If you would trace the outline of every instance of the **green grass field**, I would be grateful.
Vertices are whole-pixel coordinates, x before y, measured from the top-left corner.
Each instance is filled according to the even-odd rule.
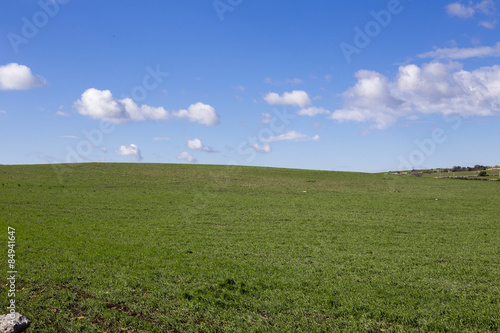
[[[1,284],[0,306],[7,312],[8,226],[16,230],[16,309],[33,320],[31,332],[498,332],[500,328],[500,182],[462,181],[421,177],[246,167],[164,164],[92,164],[59,166],[0,166],[0,220],[4,250],[0,259],[4,280]]]

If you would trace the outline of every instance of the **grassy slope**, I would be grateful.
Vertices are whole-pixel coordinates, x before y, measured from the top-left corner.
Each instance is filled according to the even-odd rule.
[[[32,318],[35,332],[114,332],[123,329],[134,332],[196,331],[344,331],[377,332],[404,331],[497,332],[500,328],[500,232],[499,217],[500,182],[475,182],[382,175],[242,167],[142,164],[81,164],[55,169],[51,166],[0,166],[0,225],[7,238],[7,225],[16,228],[18,273],[17,309]],[[4,310],[8,302],[6,287],[2,282],[0,304]],[[6,250],[0,263],[6,271]]]

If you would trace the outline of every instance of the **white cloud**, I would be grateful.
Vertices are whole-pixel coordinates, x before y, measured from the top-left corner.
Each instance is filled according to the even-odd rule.
[[[39,77],[35,77],[32,73],[30,68],[26,66],[15,63],[10,63],[0,67],[0,90],[26,90],[30,89],[34,87],[44,86],[46,83],[45,79]]]
[[[80,114],[91,117],[95,119],[102,119],[114,123],[121,123],[134,120],[135,121],[150,119],[159,120],[166,119],[170,116],[165,109],[161,107],[156,108],[145,105],[139,106],[130,98],[120,99],[114,98],[109,90],[100,90],[93,88],[89,88],[81,95],[81,99],[77,100],[74,104],[75,107]]]
[[[272,150],[271,146],[267,143],[263,143],[262,146],[256,143],[249,145],[252,147],[257,151],[263,153],[270,153]]]
[[[80,99],[75,102],[74,106],[80,114],[91,117],[95,119],[101,119],[117,124],[129,121],[139,121],[148,119],[155,120],[166,120],[170,118],[170,114],[162,107],[153,107],[146,105],[139,106],[130,98],[119,99],[115,98],[109,90],[100,90],[93,88],[89,88],[82,94]],[[212,106],[201,103],[197,103],[189,106],[188,110],[180,110],[173,113],[173,117],[186,118],[190,121],[210,126],[216,125],[219,121],[219,117]]]
[[[170,138],[168,137],[155,137],[154,136],[153,141],[157,141],[170,140]]]
[[[480,21],[478,24],[478,25],[489,29],[493,29],[495,28],[498,21],[496,20],[492,20],[490,21]]]
[[[446,10],[449,16],[454,16],[458,17],[462,19],[469,19],[474,18],[477,14],[481,14],[487,16],[489,20],[481,20],[478,24],[483,27],[490,29],[494,29],[496,25],[497,20],[493,18],[497,12],[494,0],[485,0],[475,3],[471,1],[466,5],[459,2],[452,3],[446,6]]]
[[[117,152],[118,155],[125,156],[129,156],[135,161],[140,161],[142,160],[142,156],[140,151],[136,144],[130,144],[128,145],[122,145]]]
[[[484,67],[471,71],[463,70],[461,64],[457,63],[444,64],[433,62],[418,66],[414,65],[400,66],[397,77],[392,81],[380,73],[363,70],[356,73],[358,80],[355,86],[347,90],[344,94],[344,107],[332,113],[331,118],[340,121],[374,122],[376,128],[383,129],[395,123],[399,117],[409,117],[419,113],[428,114],[432,113],[449,114],[456,114],[464,116],[475,115],[479,116],[500,115],[500,66]]]
[[[458,2],[450,4],[445,7],[449,16],[456,16],[460,18],[470,18],[474,16],[475,12],[474,8],[470,6],[466,6]]]
[[[190,149],[203,151],[208,152],[216,152],[218,151],[210,147],[204,146],[200,139],[196,138],[195,139],[187,141],[187,147]]]
[[[311,100],[308,94],[304,91],[299,91],[295,90],[291,92],[286,92],[282,95],[275,93],[269,93],[264,96],[264,100],[271,105],[295,105],[301,107],[305,107],[311,104]]]
[[[492,15],[496,13],[496,9],[494,0],[483,0],[475,5],[475,9],[480,11],[484,14],[488,15]]]
[[[262,123],[267,124],[271,122],[271,114],[269,113],[262,113],[263,118],[261,120]]]
[[[186,118],[190,121],[209,126],[216,126],[219,122],[219,116],[213,107],[209,105],[198,102],[198,103],[190,105],[187,110],[180,110],[174,113],[173,115],[180,118]]]
[[[317,107],[311,106],[313,107],[304,108],[298,111],[298,114],[312,117],[317,115],[320,114],[328,114],[331,112],[327,110],[319,107]]]
[[[260,141],[261,144],[257,143],[250,144],[250,146],[259,152],[264,153],[269,153],[273,150],[269,142],[288,141],[295,141],[293,142],[302,141],[316,141],[321,138],[317,135],[313,136],[315,137],[310,137],[304,134],[299,133],[295,131],[288,131],[288,132],[277,136],[273,136],[266,138],[261,138]]]
[[[7,111],[4,110],[0,110],[0,114],[7,114]]]
[[[355,86],[343,93],[344,99],[344,109],[336,110],[330,117],[339,121],[351,120],[352,121],[361,121],[376,120],[378,129],[387,127],[395,121],[392,110],[398,107],[399,102],[390,94],[388,84],[388,79],[381,74],[372,71],[360,70],[355,75],[358,81]]]
[[[285,83],[292,84],[298,84],[302,83],[302,80],[298,78],[295,78],[291,79],[285,79]]]
[[[69,114],[66,113],[60,110],[55,113],[55,114],[59,116],[68,117],[69,117]]]
[[[169,114],[168,113],[163,107],[151,107],[147,105],[142,105],[140,109],[137,109],[135,115],[134,113],[134,118],[138,120],[150,119],[155,120],[164,120],[168,119]]]
[[[177,157],[178,160],[182,160],[186,161],[190,163],[196,163],[197,161],[192,155],[187,152],[181,152]]]
[[[273,136],[268,138],[262,139],[263,142],[267,142],[288,141],[311,141],[311,140],[315,141],[319,140],[320,136],[316,135],[314,137],[310,137],[304,134],[294,131],[288,131],[288,132],[277,136]]]
[[[80,137],[71,135],[63,135],[65,136],[59,136],[62,138],[79,139],[80,139]]]
[[[488,47],[462,48],[455,47],[451,48],[442,48],[432,51],[424,53],[417,55],[421,58],[451,59],[465,59],[472,58],[495,57],[500,57],[500,41],[493,47]]]

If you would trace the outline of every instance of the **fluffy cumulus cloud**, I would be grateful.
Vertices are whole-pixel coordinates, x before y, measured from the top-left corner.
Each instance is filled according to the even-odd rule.
[[[203,151],[208,152],[216,152],[216,150],[210,147],[206,146],[202,143],[200,139],[196,138],[195,139],[187,141],[187,147],[190,149]]]
[[[413,117],[419,113],[428,114],[432,113],[455,114],[466,116],[476,115],[481,116],[500,115],[500,66],[484,67],[471,71],[463,70],[461,64],[455,63],[444,64],[436,62],[432,62],[420,66],[414,65],[400,66],[396,79],[392,80],[377,72],[363,70],[356,73],[357,83],[343,94],[344,100],[344,107],[333,112],[330,117],[341,122],[343,121],[374,122],[376,128],[383,129],[395,123],[399,117]]]
[[[311,141],[311,140],[315,141],[319,140],[319,136],[315,135],[314,137],[310,137],[304,134],[294,131],[289,131],[285,133],[277,136],[272,136],[262,140],[265,142],[289,141]]]
[[[163,107],[151,107],[147,105],[138,106],[131,98],[119,99],[115,98],[109,90],[100,90],[93,88],[89,88],[82,94],[80,99],[76,101],[74,105],[76,109],[80,114],[91,117],[95,119],[100,119],[115,123],[121,123],[129,121],[136,121],[148,119],[161,120],[168,119],[169,114]]]
[[[131,157],[132,160],[136,161],[140,161],[142,160],[142,156],[140,151],[136,144],[130,144],[128,145],[124,145],[120,146],[117,152],[118,155]]]
[[[34,87],[39,87],[46,84],[46,80],[40,77],[35,77],[29,67],[15,63],[10,63],[0,67],[0,90],[26,90],[30,89]]]
[[[273,92],[269,93],[264,96],[264,100],[271,105],[289,105],[298,106],[303,108],[311,104],[311,100],[308,94],[304,91],[295,90],[291,92],[286,92],[281,95]]]
[[[219,123],[219,117],[214,108],[209,105],[198,103],[192,105],[186,110],[181,110],[171,114],[162,107],[153,107],[146,105],[139,106],[130,98],[119,99],[114,97],[110,90],[100,90],[93,88],[89,88],[82,94],[80,99],[75,102],[74,106],[80,114],[91,117],[95,119],[101,119],[117,124],[130,121],[153,120],[166,120],[172,117],[187,118],[190,122],[195,122],[209,126],[213,126]]]
[[[186,152],[181,152],[177,157],[177,159],[181,161],[185,161],[191,163],[196,163],[197,161],[190,153]]]
[[[176,112],[174,112],[174,116],[181,118],[186,118],[191,122],[195,122],[201,124],[209,126],[216,126],[219,122],[219,116],[213,107],[204,103],[198,102],[198,103],[190,105],[187,110],[183,109]]]
[[[418,56],[421,58],[449,59],[464,59],[473,58],[496,57],[500,57],[500,42],[493,47],[487,46],[471,48],[439,48],[433,51],[423,53]]]

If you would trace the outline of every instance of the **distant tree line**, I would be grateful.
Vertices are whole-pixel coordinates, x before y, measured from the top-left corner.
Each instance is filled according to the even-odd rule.
[[[487,167],[482,165],[476,165],[473,167],[468,167],[454,166],[451,170],[452,172],[469,171],[480,171],[487,170]]]

